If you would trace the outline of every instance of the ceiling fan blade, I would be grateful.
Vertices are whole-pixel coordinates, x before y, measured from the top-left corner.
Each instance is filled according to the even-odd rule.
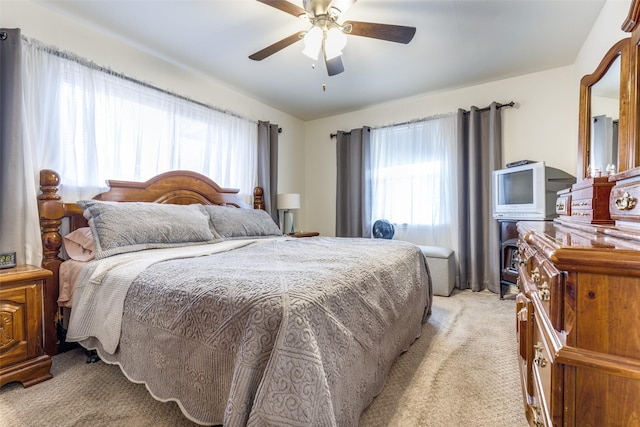
[[[249,56],[249,58],[253,60],[260,61],[289,46],[298,41],[302,39],[302,36],[307,32],[303,31],[299,32],[291,35],[261,50]]]
[[[415,34],[417,28],[404,26],[384,24],[355,21],[348,21],[342,24],[343,27],[351,26],[351,30],[349,34],[378,39],[406,44],[410,42]]]
[[[333,76],[341,73],[344,71],[344,67],[340,56],[331,59],[327,59],[325,55],[325,62],[327,70],[329,76]]]
[[[275,8],[290,14],[296,17],[306,14],[306,11],[298,6],[288,1],[284,0],[257,0],[257,1]]]

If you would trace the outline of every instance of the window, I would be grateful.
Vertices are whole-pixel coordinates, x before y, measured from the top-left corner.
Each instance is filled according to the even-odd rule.
[[[379,219],[386,219],[395,224],[396,238],[426,245],[446,244],[451,247],[450,243],[454,237],[457,220],[455,208],[457,202],[456,189],[456,164],[455,149],[457,141],[455,114],[416,122],[371,130],[370,165],[372,204],[371,224]]]
[[[38,46],[34,43],[23,43],[25,101],[27,116],[40,118],[33,123],[33,143],[39,150],[41,166],[60,172],[62,183],[60,193],[66,201],[90,197],[106,189],[105,181],[109,179],[144,181],[160,173],[177,169],[190,170],[204,174],[224,187],[240,188],[240,193],[249,199],[257,180],[257,124],[250,120],[191,101],[101,69],[76,58],[71,58]]]
[[[374,204],[374,217],[384,218],[396,224],[439,225],[444,221],[433,201],[441,199],[439,182],[441,171],[441,161],[435,160],[383,167],[371,172],[374,184],[373,194],[387,193],[384,203]],[[429,197],[424,197],[424,188],[432,188]]]

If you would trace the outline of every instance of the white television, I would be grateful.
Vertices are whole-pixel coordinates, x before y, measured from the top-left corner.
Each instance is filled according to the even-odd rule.
[[[575,177],[561,170],[552,167],[546,166],[544,162],[533,162],[493,172],[492,189],[493,217],[497,219],[534,220],[547,220],[556,217],[555,204],[558,191],[569,187],[577,181]]]

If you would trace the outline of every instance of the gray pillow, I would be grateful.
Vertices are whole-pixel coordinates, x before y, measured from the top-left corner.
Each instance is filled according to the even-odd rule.
[[[213,228],[221,237],[226,239],[255,238],[282,236],[282,233],[271,217],[266,211],[258,209],[245,209],[228,207],[213,205],[205,205],[204,207],[210,217]]]
[[[88,220],[95,242],[95,259],[102,259],[113,255],[153,248],[162,248],[200,244],[221,240],[220,236],[213,234],[209,226],[209,216],[201,205],[178,205],[138,202],[104,202],[93,200],[83,200],[76,203],[83,211],[83,215]]]

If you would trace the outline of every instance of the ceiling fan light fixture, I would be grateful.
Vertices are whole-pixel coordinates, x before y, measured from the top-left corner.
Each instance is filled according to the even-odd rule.
[[[343,31],[338,27],[331,27],[327,32],[324,44],[325,55],[327,59],[332,59],[338,56],[342,55],[342,51],[347,43],[347,38]]]
[[[303,54],[314,60],[318,60],[319,53],[322,46],[323,38],[324,35],[322,29],[316,26],[314,26],[307,32],[303,38],[304,43],[305,47],[303,51]]]
[[[310,24],[308,31],[299,31],[262,49],[249,56],[252,60],[260,61],[303,39],[304,43],[303,54],[311,58],[314,62],[319,60],[321,50],[328,74],[332,76],[345,72],[341,56],[349,34],[364,37],[406,44],[412,40],[416,31],[415,27],[358,21],[347,21],[339,23],[342,14],[358,0],[302,0],[303,8],[299,7],[290,0],[257,0],[260,2],[301,19]]]
[[[327,60],[330,60],[340,56],[344,53],[343,52],[339,50],[334,50],[326,49],[325,47],[325,56]]]

